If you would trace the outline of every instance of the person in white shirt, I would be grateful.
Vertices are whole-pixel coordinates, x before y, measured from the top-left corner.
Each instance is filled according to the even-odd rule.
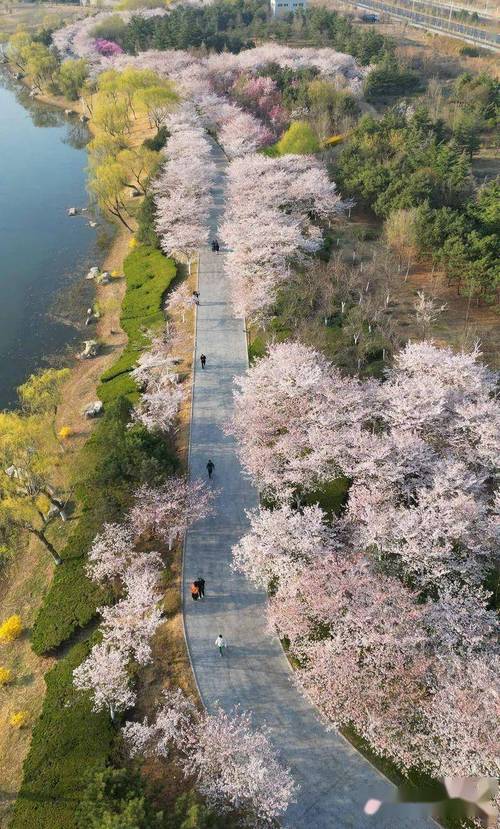
[[[227,642],[226,641],[220,633],[215,641],[215,645],[219,650],[220,655],[223,656],[224,654],[224,650],[227,646]]]

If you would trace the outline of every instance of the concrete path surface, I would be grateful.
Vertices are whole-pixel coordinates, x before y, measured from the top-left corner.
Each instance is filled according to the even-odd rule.
[[[268,725],[282,761],[289,766],[299,788],[297,802],[289,807],[282,824],[293,829],[366,829],[435,829],[435,824],[421,813],[418,806],[385,804],[376,816],[364,816],[363,806],[369,797],[392,801],[396,789],[334,730],[328,730],[315,709],[302,696],[293,683],[293,676],[278,640],[266,632],[266,595],[231,570],[231,547],[247,529],[245,510],[257,506],[259,496],[242,472],[232,439],[223,434],[223,425],[231,415],[233,377],[244,372],[247,366],[246,340],[243,320],[234,318],[223,268],[224,256],[204,249],[200,255],[199,288],[201,298],[197,316],[196,361],[190,451],[190,473],[193,478],[207,477],[206,464],[211,457],[216,467],[211,485],[217,491],[214,514],[191,529],[187,535],[184,560],[184,617],[187,643],[201,697],[209,711],[218,703],[227,711],[237,704],[252,713],[254,725]],[[214,236],[224,208],[224,174],[226,163],[220,149],[213,147],[219,174],[214,189],[215,206],[211,218],[211,231]],[[189,584],[200,575],[206,580],[206,600],[192,601]],[[221,632],[230,645],[222,659],[213,642]],[[199,354],[207,355],[206,370],[200,369]]]

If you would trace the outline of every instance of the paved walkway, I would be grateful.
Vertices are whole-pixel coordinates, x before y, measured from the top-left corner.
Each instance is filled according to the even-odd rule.
[[[231,547],[247,529],[245,510],[257,506],[258,494],[241,472],[233,440],[222,433],[223,424],[231,414],[233,377],[244,372],[247,366],[246,339],[242,320],[233,317],[223,266],[224,256],[204,249],[200,256],[199,290],[201,295],[197,318],[196,362],[190,454],[191,477],[206,477],[206,463],[210,456],[216,467],[211,485],[218,490],[214,515],[199,523],[187,534],[184,563],[184,612],[187,641],[199,690],[204,703],[210,711],[218,701],[226,711],[236,704],[252,712],[255,726],[267,724],[283,761],[289,766],[300,789],[296,804],[291,805],[282,823],[294,829],[366,829],[436,829],[432,821],[419,815],[417,806],[385,805],[376,816],[369,818],[362,811],[368,797],[391,801],[396,790],[335,731],[328,731],[314,708],[307,703],[296,688],[279,640],[266,634],[266,596],[230,569]],[[219,172],[214,190],[215,208],[210,219],[213,236],[223,211],[225,159],[218,148],[213,149]],[[190,597],[190,583],[199,575],[206,579],[206,600],[195,602]],[[220,631],[230,646],[222,659],[213,642]],[[207,355],[207,369],[202,370],[199,361],[201,352]]]

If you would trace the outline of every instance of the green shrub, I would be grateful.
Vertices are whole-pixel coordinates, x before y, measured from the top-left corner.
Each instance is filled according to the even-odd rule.
[[[143,140],[143,145],[148,149],[158,152],[164,148],[170,135],[168,131],[166,126],[161,126],[154,137]]]
[[[175,471],[177,464],[174,452],[162,436],[156,435],[137,424],[129,428],[131,403],[123,397],[111,403],[81,452],[74,475],[76,496],[81,507],[81,516],[62,554],[63,562],[56,570],[50,589],[45,597],[34,624],[32,635],[32,647],[37,654],[50,652],[64,642],[77,630],[88,624],[96,616],[96,608],[108,601],[110,596],[85,576],[86,556],[94,538],[104,523],[120,520],[130,504],[133,491],[144,482],[159,483]]]
[[[116,827],[116,829],[162,829],[163,821],[161,812],[156,812],[146,798],[144,786],[139,775],[124,768],[104,768],[93,774],[83,794],[77,813],[76,820],[78,829],[103,829],[103,827]]]
[[[365,96],[367,100],[373,100],[389,96],[402,96],[416,91],[421,88],[421,82],[417,74],[399,65],[394,55],[389,54],[384,56],[383,60],[370,72],[365,82]]]
[[[156,329],[163,321],[162,300],[176,274],[175,264],[158,250],[147,245],[141,245],[128,255],[124,263],[124,271],[126,283],[126,292],[123,302],[120,323],[128,338],[127,346],[118,360],[102,375],[97,394],[106,405],[123,395],[133,402],[137,399],[137,386],[129,375],[140,353],[148,344],[147,331]]]
[[[136,237],[139,242],[152,248],[160,249],[160,240],[155,228],[156,208],[153,193],[148,193],[143,199],[137,212],[137,216],[138,228],[136,233]]]
[[[41,715],[34,728],[29,752],[23,765],[24,777],[14,809],[10,829],[76,829],[75,808],[81,796],[82,778],[83,769],[101,768],[109,759],[113,737],[113,732],[109,715],[105,712],[97,714],[92,712],[89,695],[74,689],[72,679],[73,669],[82,662],[89,652],[90,643],[79,643],[46,674],[47,690]]]
[[[460,48],[459,53],[461,56],[472,57],[480,57],[481,51],[475,47],[469,46],[464,46]]]

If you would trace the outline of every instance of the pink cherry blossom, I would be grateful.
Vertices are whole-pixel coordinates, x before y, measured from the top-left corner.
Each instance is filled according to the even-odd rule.
[[[116,712],[131,708],[135,701],[135,693],[131,690],[129,676],[127,669],[126,658],[121,650],[110,647],[103,643],[93,647],[90,654],[73,672],[74,684],[77,689],[91,692],[93,697],[93,711],[99,711],[108,708],[113,720]]]
[[[279,763],[266,729],[253,730],[250,715],[235,710],[228,714],[219,708],[213,713],[198,713],[193,705],[178,691],[164,693],[165,701],[152,723],[127,723],[124,729],[124,736],[131,748],[132,754],[149,753],[166,757],[171,745],[175,746],[185,775],[194,779],[198,790],[212,808],[221,813],[236,811],[252,826],[273,826],[278,817],[285,812],[295,793],[295,787],[289,771]]]
[[[155,489],[144,484],[135,494],[135,502],[130,514],[130,521],[134,531],[139,535],[151,534],[167,543],[171,546],[176,538],[184,533],[190,525],[210,514],[213,495],[202,481],[198,480],[192,481],[178,477],[168,478],[166,483]]]
[[[157,607],[160,597],[158,584],[159,578],[159,569],[154,565],[150,554],[145,553],[138,556],[135,562],[126,570],[123,578],[126,590],[126,597],[112,606],[99,608],[102,619],[101,629],[104,642],[109,648],[121,651],[124,655],[142,665],[147,664],[151,659],[150,641],[161,621],[161,613]]]
[[[243,573],[256,584],[267,589],[270,583],[279,580],[280,585],[287,584],[301,571],[306,563],[313,561],[315,557],[324,553],[325,545],[331,534],[327,526],[324,513],[317,506],[305,507],[302,511],[294,510],[287,504],[273,510],[261,509],[247,514],[250,521],[250,530],[232,549],[235,569]]]
[[[185,395],[183,388],[177,383],[174,375],[165,374],[158,381],[151,381],[141,396],[141,400],[134,409],[133,418],[152,431],[159,430],[166,432],[172,429]]]
[[[115,523],[105,523],[102,530],[95,538],[88,555],[88,563],[86,569],[87,575],[92,579],[99,582],[107,580],[112,580],[119,576],[122,576],[134,556],[134,539],[132,531],[128,523],[119,524]]]

